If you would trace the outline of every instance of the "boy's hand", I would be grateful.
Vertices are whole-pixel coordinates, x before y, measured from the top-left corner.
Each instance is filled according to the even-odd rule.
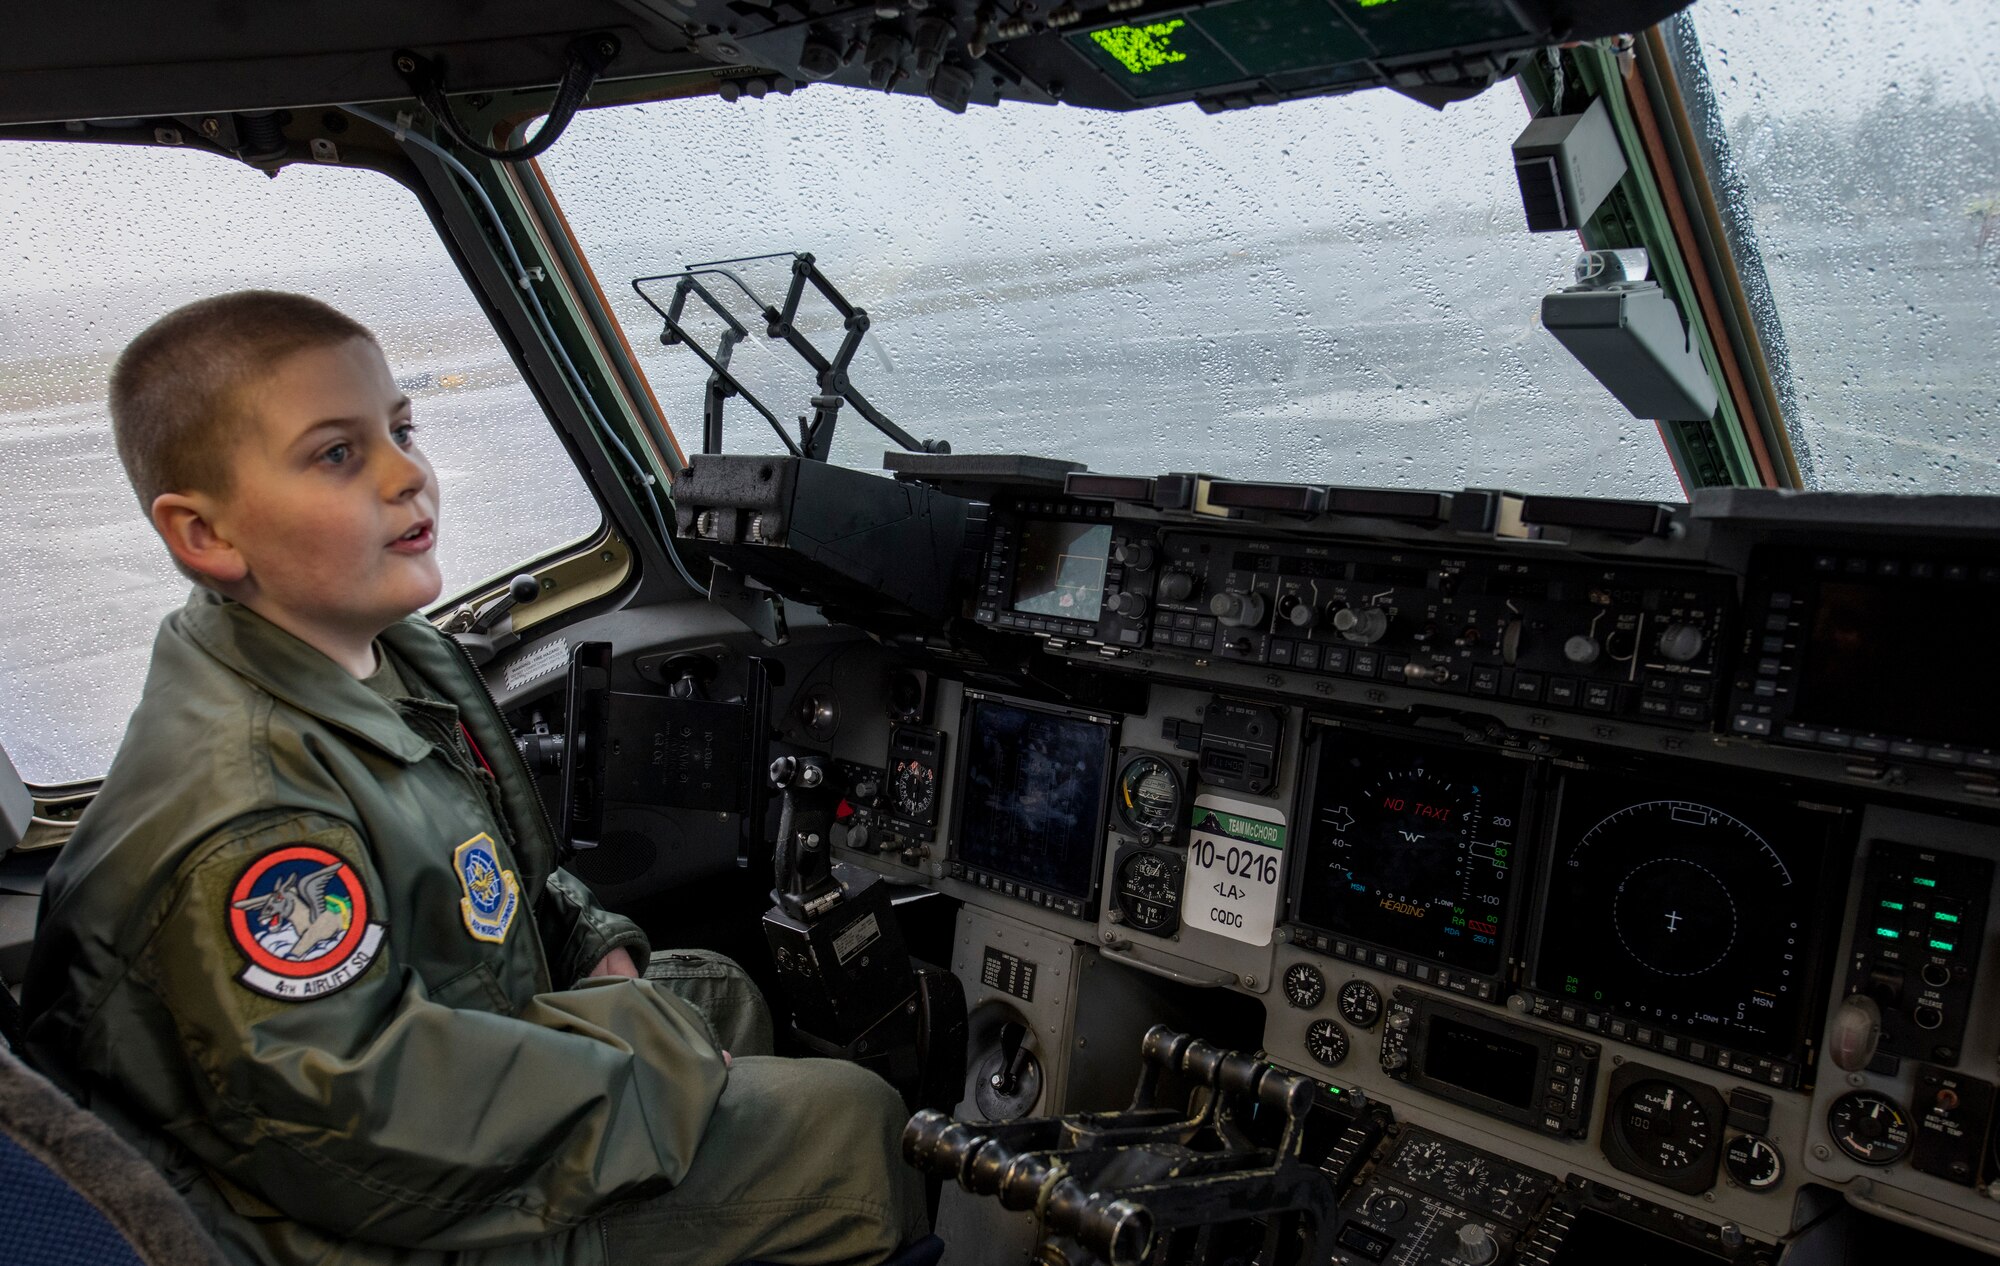
[[[609,951],[586,975],[591,977],[610,976],[620,976],[630,978],[638,978],[640,973],[628,951],[623,946]]]

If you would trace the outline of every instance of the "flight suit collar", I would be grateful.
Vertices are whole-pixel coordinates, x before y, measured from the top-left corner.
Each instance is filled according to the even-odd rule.
[[[420,761],[433,750],[432,744],[414,732],[390,703],[323,654],[240,603],[198,586],[170,624],[215,659],[284,702],[360,739],[409,765]]]

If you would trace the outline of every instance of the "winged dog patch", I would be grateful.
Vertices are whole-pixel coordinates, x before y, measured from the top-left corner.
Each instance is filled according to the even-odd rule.
[[[373,920],[366,890],[354,868],[336,854],[314,846],[295,845],[272,850],[252,860],[234,886],[227,915],[231,938],[248,962],[237,981],[256,992],[288,1001],[307,1000],[337,991],[360,977],[378,954],[387,925]]]

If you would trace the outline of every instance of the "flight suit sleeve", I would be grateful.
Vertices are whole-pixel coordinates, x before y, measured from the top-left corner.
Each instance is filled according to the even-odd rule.
[[[224,1177],[291,1217],[345,1238],[443,1250],[475,1248],[541,1236],[585,1222],[611,1202],[660,1192],[685,1175],[727,1076],[707,1027],[691,1006],[644,981],[604,979],[535,997],[513,1015],[441,1006],[420,971],[398,960],[394,922],[408,911],[383,911],[383,888],[354,829],[333,819],[296,814],[245,825],[210,838],[181,867],[132,972],[171,1016],[184,1069],[161,1069],[161,1050],[132,1042],[117,1080],[137,1085],[183,1078],[200,1114],[161,1124]],[[102,1039],[119,1059],[118,1034]]]
[[[566,870],[558,868],[550,873],[536,912],[543,945],[547,950],[551,975],[559,983],[567,984],[582,980],[605,955],[618,948],[628,949],[636,966],[644,968],[650,954],[649,939],[633,920],[605,909],[585,883]]]

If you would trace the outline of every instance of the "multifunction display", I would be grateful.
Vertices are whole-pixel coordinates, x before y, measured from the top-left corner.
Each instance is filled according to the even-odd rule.
[[[1696,786],[1673,786],[1599,774],[1575,773],[1562,788],[1539,948],[1532,970],[1539,1014],[1780,1085],[1793,1080],[1813,982],[1816,943],[1826,910],[1824,876],[1841,872],[1840,860],[1829,855],[1845,831],[1843,811],[1732,790],[1705,773]]]
[[[1482,976],[1496,975],[1504,965],[1505,943],[1513,918],[1512,906],[1528,772],[1527,763],[1487,753],[1421,744],[1361,731],[1326,728],[1317,736],[1311,753],[1306,850],[1294,878],[1294,920],[1305,927],[1378,945]]]
[[[1113,725],[1110,719],[1084,713],[1029,707],[971,691],[966,691],[951,862],[951,875],[1029,902],[1081,917],[1093,913],[1111,777]]]
[[[1022,528],[1011,605],[1015,612],[1095,623],[1102,611],[1112,527],[1109,523],[1091,523],[1062,520],[1029,520]]]

